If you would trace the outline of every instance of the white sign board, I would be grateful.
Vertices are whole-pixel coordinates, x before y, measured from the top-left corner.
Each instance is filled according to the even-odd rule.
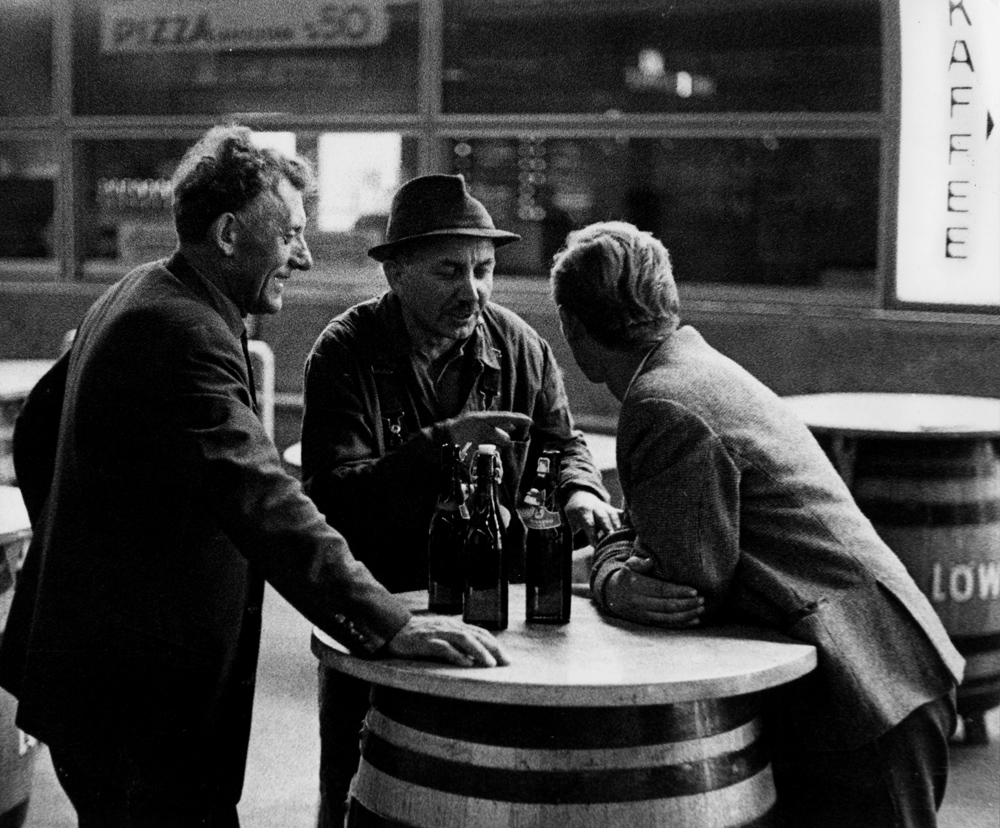
[[[104,0],[101,11],[101,45],[104,53],[145,53],[171,51],[226,51],[240,49],[272,49],[373,46],[384,42],[388,32],[387,0],[152,0]]]
[[[1000,0],[900,0],[902,64],[901,120],[896,263],[896,294],[904,302],[1000,307],[1000,55]]]

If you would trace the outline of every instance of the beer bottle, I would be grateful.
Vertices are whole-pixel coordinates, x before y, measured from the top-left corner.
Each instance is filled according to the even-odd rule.
[[[462,613],[464,577],[464,546],[468,525],[468,518],[460,466],[460,447],[456,444],[446,443],[442,446],[438,500],[429,526],[428,541],[428,607],[431,612],[446,614]]]
[[[497,490],[500,470],[496,445],[484,444],[479,446],[476,461],[476,488],[465,547],[465,580],[463,621],[491,630],[504,630],[508,624],[508,582]]]
[[[557,497],[558,479],[561,455],[558,449],[546,449],[538,460],[536,479],[525,497],[521,512],[526,528],[526,620],[530,622],[553,623],[566,623],[570,620],[573,539]]]

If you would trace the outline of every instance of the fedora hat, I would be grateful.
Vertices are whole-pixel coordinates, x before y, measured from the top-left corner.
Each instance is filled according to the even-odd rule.
[[[497,229],[485,206],[469,194],[463,176],[435,174],[417,177],[405,183],[396,193],[391,204],[384,243],[370,248],[368,255],[382,263],[390,257],[394,248],[403,243],[422,238],[437,236],[465,236],[491,239],[497,247],[520,240],[517,234]]]

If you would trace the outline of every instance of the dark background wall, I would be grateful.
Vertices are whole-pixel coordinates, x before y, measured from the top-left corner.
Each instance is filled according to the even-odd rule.
[[[956,319],[943,314],[900,313],[779,305],[742,311],[690,303],[684,312],[684,321],[697,327],[711,344],[731,357],[781,395],[829,391],[887,391],[907,393],[937,393],[1000,397],[1000,321],[990,317]],[[289,292],[281,315],[257,319],[257,336],[267,342],[275,353],[278,400],[276,440],[281,448],[297,439],[303,362],[315,338],[332,317],[355,302],[371,297],[373,287],[347,287],[340,291]],[[102,288],[95,285],[0,285],[0,358],[57,357],[64,333],[75,325]],[[499,279],[494,298],[519,313],[550,342],[563,369],[574,414],[586,428],[612,428],[618,405],[604,387],[591,385],[577,369],[560,334],[558,321],[543,281]]]
[[[689,303],[684,312],[684,322],[695,325],[708,341],[782,395],[829,391],[887,391],[907,393],[937,393],[1000,397],[1000,320],[989,317],[959,319],[942,314],[901,313],[779,305],[740,310]],[[297,440],[303,363],[315,338],[332,317],[355,302],[370,297],[377,285],[339,290],[289,292],[282,314],[257,320],[257,335],[275,351],[277,404],[276,442],[282,447]],[[11,285],[0,285],[0,358],[41,358],[58,356],[64,332],[74,327],[103,287],[95,285]],[[544,281],[500,279],[494,297],[520,314],[551,342],[563,370],[575,416],[585,427],[602,430],[613,426],[618,404],[604,387],[589,384],[576,367],[562,338]]]

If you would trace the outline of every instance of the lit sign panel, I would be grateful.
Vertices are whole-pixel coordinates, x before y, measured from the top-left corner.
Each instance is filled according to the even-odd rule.
[[[231,50],[369,46],[384,43],[388,31],[387,0],[215,0],[154,0],[126,0],[122,2],[104,2],[101,14],[101,45],[104,53],[144,53],[170,51],[227,51]]]
[[[1000,307],[1000,66],[1000,0],[902,0],[899,4],[901,20],[902,82],[896,289],[898,300],[905,302]]]

